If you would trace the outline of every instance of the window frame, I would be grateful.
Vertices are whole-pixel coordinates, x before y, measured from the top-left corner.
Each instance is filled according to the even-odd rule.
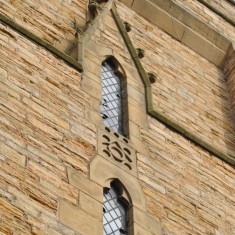
[[[110,182],[110,187],[104,187],[103,192],[103,197],[104,199],[105,198],[105,194],[107,194],[111,191],[109,190],[113,190],[116,195],[117,201],[120,206],[125,212],[125,220],[126,226],[124,229],[123,226],[120,228],[119,227],[120,234],[124,234],[129,235],[130,233],[129,222],[131,218],[130,217],[130,213],[131,203],[128,197],[127,199],[124,195],[128,195],[126,194],[123,195],[124,190],[125,190],[123,185],[122,184],[118,179],[115,179]],[[105,206],[104,203],[106,203],[106,202],[103,198],[103,209],[103,211]],[[103,215],[103,230],[104,228],[104,214]],[[104,210],[103,213],[108,213],[110,211],[105,212]],[[109,222],[111,222],[117,219],[113,218],[113,220]],[[108,234],[110,235],[114,234],[112,233]],[[113,209],[112,207],[111,212]]]
[[[127,85],[127,81],[124,70],[123,69],[120,64],[115,57],[111,56],[108,56],[104,61],[103,59],[102,66],[105,66],[105,64],[106,64],[111,67],[115,76],[119,79],[120,85],[120,89],[121,109],[121,127],[120,131],[118,130],[113,130],[114,129],[110,126],[104,124],[104,120],[103,123],[103,124],[111,129],[115,132],[116,132],[128,138],[129,137],[129,133],[128,110],[128,104]],[[101,72],[102,90],[102,97],[101,106],[100,111],[101,109],[101,116],[103,120],[102,114],[103,98],[103,72]]]

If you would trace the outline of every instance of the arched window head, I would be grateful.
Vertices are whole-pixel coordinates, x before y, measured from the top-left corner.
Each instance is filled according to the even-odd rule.
[[[102,63],[102,98],[101,113],[104,125],[111,128],[112,130],[121,134],[127,136],[127,116],[126,87],[126,83],[123,75],[118,69],[119,65],[115,58],[111,57],[107,59]]]
[[[104,235],[121,235],[125,234],[128,235],[128,213],[129,203],[125,198],[123,194],[123,188],[121,184],[118,180],[113,180],[110,185],[110,188],[105,188],[104,190],[103,203],[103,227]]]

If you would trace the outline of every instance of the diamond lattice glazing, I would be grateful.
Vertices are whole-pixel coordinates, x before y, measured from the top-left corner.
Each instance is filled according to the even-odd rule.
[[[102,66],[102,98],[101,113],[103,120],[104,125],[111,128],[112,130],[122,134],[123,133],[122,106],[122,96],[121,85],[119,77],[115,74],[114,70],[106,61]]]
[[[111,188],[108,192],[104,193],[104,205],[103,203],[104,210],[103,219],[104,231],[104,235],[118,235],[127,234],[127,212],[125,208],[123,206],[118,200],[118,196],[114,188]]]

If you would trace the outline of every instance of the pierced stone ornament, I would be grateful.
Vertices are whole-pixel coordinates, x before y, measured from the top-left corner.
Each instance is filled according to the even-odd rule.
[[[105,131],[99,130],[99,138],[98,153],[106,159],[131,174],[136,176],[137,175],[136,170],[136,154],[135,150],[131,147],[130,148],[129,140],[121,135],[115,132],[113,132],[107,127],[106,126]]]

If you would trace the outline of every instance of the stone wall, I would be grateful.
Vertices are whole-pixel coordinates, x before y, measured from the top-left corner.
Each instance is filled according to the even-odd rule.
[[[141,61],[146,69],[146,71],[153,71],[157,73],[157,81],[153,86],[153,98],[156,109],[157,109],[198,136],[235,157],[234,134],[231,107],[227,85],[223,72],[215,66],[182,44],[176,41],[156,27],[131,11],[127,9],[119,8],[123,19],[133,24],[133,29],[130,34],[130,36],[136,48],[140,47],[145,50],[146,56]]]
[[[208,3],[210,5],[215,9],[222,13],[224,15],[228,17],[234,22],[235,22],[235,18],[234,16],[235,12],[234,5],[228,1],[226,0],[214,0],[216,1],[205,0],[201,1],[201,0],[197,1],[189,0],[190,1],[184,0],[176,0],[174,1],[180,4],[180,5],[188,11],[197,16],[199,19],[208,24],[218,31],[222,33],[227,37],[233,39],[235,34],[234,29],[234,25],[232,25],[225,20],[222,16],[220,16],[206,7],[202,2]]]
[[[149,157],[139,154],[138,157],[138,164],[139,176],[147,199],[148,211],[154,218],[160,219],[166,235],[177,234],[222,234],[224,235],[235,234],[234,221],[235,220],[234,213],[234,168],[225,164],[220,160],[204,151],[175,133],[171,131],[165,126],[152,118],[149,118],[149,131],[142,130],[142,139],[147,145],[150,153]]]
[[[4,24],[0,23],[0,207],[0,234],[95,235],[102,226],[100,215],[102,196],[102,185],[97,177],[96,184],[92,178],[91,162],[98,158],[98,130],[102,124],[100,114],[101,92],[101,63],[108,55],[113,55],[123,67],[127,80],[130,144],[136,153],[137,159],[137,180],[141,186],[146,202],[146,211],[144,215],[152,223],[140,224],[142,217],[134,216],[134,222],[139,224],[135,229],[135,235],[187,235],[230,235],[235,234],[235,199],[235,171],[234,166],[229,165],[147,114],[145,104],[145,88],[111,13],[106,13],[99,21],[98,27],[94,29],[94,33],[85,44],[83,72],[77,71],[65,62]],[[153,87],[153,103],[159,111],[231,156],[235,157],[234,134],[228,89],[223,72],[214,65],[174,39],[157,27],[138,15],[123,4],[119,2],[118,11],[122,19],[127,21],[133,26],[129,35],[135,47],[143,48],[147,54],[141,61],[147,72],[157,72],[157,80]],[[74,16],[81,27],[85,26],[87,1],[49,1],[51,3],[27,1],[22,4],[17,1],[0,1],[1,11],[28,29],[64,51],[66,47],[74,40],[75,33],[73,24]],[[219,29],[232,37],[233,28],[225,22]],[[187,1],[189,7],[196,15],[195,1]],[[75,172],[77,179],[73,179],[71,172]],[[91,220],[95,230],[88,226]],[[214,17],[216,22],[216,15],[211,12]],[[158,226],[159,221],[162,229]]]
[[[68,184],[66,166],[71,166],[87,175],[87,165],[95,153],[96,145],[96,128],[85,117],[85,110],[92,108],[92,99],[85,93],[81,91],[80,86],[81,77],[79,73],[44,49],[31,42],[1,23],[0,30],[0,43],[1,47],[0,60],[1,67],[0,74],[1,83],[0,88],[1,116],[0,173],[1,191],[0,228],[1,234],[57,234],[55,230],[64,234],[76,234],[69,229],[57,222],[57,216],[58,198],[64,198],[75,205],[78,199],[78,189]]]
[[[69,50],[73,44],[76,39],[75,35],[76,33],[76,27],[77,25],[84,29],[86,22],[86,9],[88,2],[87,0],[79,0],[73,1],[69,0],[63,1],[56,0],[50,1],[35,1],[29,0],[25,1],[17,0],[8,0],[10,1],[1,0],[0,3],[1,12],[9,17],[35,34],[63,51]]]

